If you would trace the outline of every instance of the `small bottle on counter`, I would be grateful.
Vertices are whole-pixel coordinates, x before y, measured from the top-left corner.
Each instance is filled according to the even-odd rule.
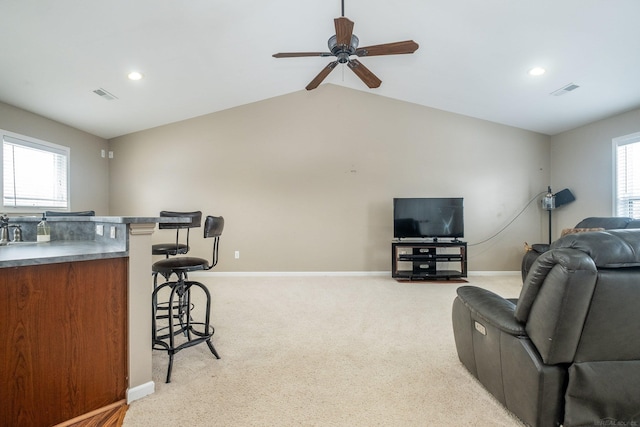
[[[49,242],[50,240],[50,228],[46,220],[46,218],[44,214],[43,213],[42,219],[37,225],[37,242]]]

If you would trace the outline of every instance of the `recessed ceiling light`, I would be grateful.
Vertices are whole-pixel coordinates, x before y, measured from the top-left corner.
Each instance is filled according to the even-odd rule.
[[[131,80],[140,80],[144,77],[142,73],[135,71],[128,73],[128,78]]]
[[[529,74],[532,76],[538,76],[543,75],[546,71],[544,68],[540,67],[535,67],[529,71]]]

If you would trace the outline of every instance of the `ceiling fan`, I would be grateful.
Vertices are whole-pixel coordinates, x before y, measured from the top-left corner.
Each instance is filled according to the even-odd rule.
[[[344,0],[342,0],[342,16],[334,20],[336,34],[329,38],[328,45],[330,52],[301,52],[277,53],[271,56],[278,58],[303,57],[311,57],[315,56],[326,57],[335,56],[336,60],[329,63],[306,87],[307,91],[317,88],[338,64],[345,64],[370,88],[376,88],[380,86],[381,80],[357,59],[350,57],[355,56],[359,57],[404,54],[410,54],[416,51],[419,45],[412,40],[362,47],[358,47],[359,41],[358,37],[353,34],[354,23],[344,16]]]

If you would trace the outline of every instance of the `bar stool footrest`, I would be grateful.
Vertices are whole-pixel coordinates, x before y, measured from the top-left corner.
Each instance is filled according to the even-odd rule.
[[[152,294],[152,349],[166,351],[169,355],[169,364],[167,373],[166,382],[170,383],[174,355],[183,349],[191,347],[201,343],[206,342],[212,354],[218,359],[220,358],[211,341],[215,331],[210,321],[211,296],[206,286],[199,282],[186,280],[183,274],[178,274],[178,281],[168,281],[156,286]],[[158,303],[158,294],[166,290],[170,292],[168,301]],[[201,300],[192,301],[192,292],[197,290],[196,295]],[[205,307],[198,307],[201,303]],[[194,322],[194,316],[198,319]]]

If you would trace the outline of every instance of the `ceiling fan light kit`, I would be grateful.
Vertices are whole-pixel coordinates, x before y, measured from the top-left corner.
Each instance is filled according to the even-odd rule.
[[[297,52],[277,53],[271,56],[278,58],[305,57],[326,57],[333,56],[337,59],[323,68],[317,76],[306,86],[307,91],[317,88],[338,64],[345,64],[370,88],[376,88],[380,86],[381,80],[360,62],[351,56],[363,57],[414,53],[420,46],[412,40],[382,44],[359,48],[359,38],[353,34],[354,23],[344,16],[344,0],[342,0],[342,17],[334,19],[335,34],[329,38],[328,43],[329,52]]]

